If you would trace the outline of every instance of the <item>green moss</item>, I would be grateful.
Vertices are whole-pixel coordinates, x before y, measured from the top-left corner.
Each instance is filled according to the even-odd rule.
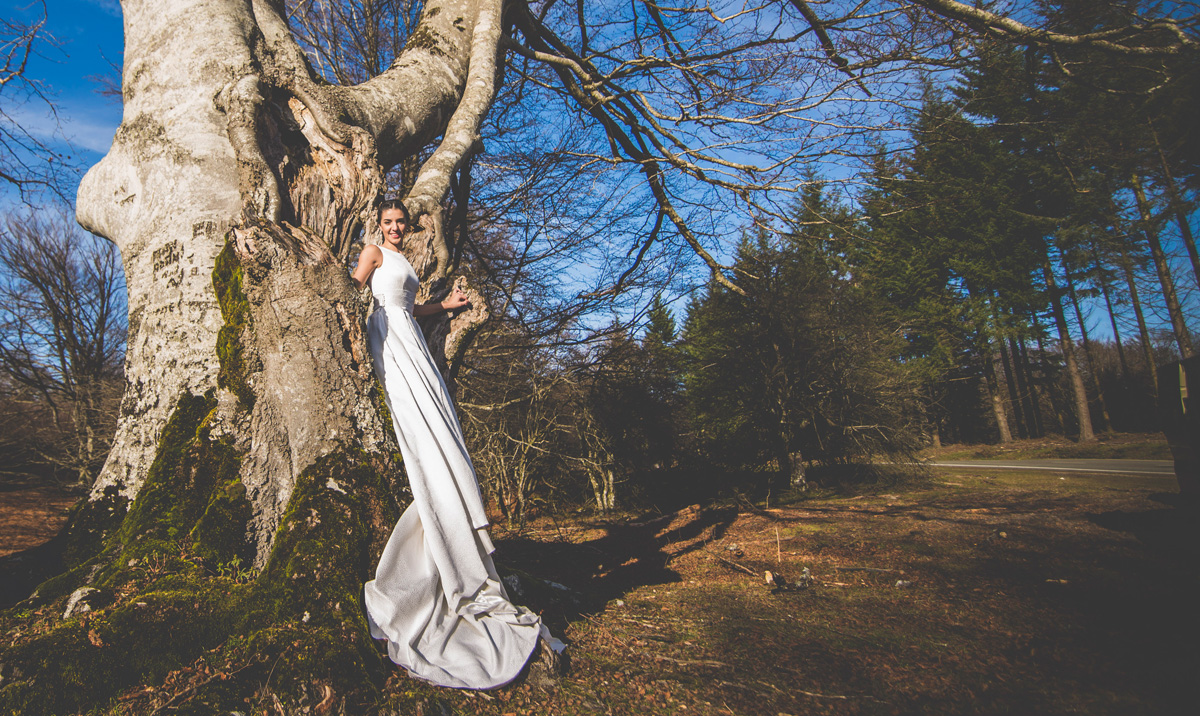
[[[215,483],[237,467],[231,451],[220,441],[210,441],[204,421],[217,405],[211,390],[206,396],[183,394],[162,432],[156,457],[149,470],[145,481],[118,534],[123,547],[120,566],[132,559],[140,560],[153,555],[175,554],[204,511]]]
[[[156,457],[133,507],[111,487],[100,500],[80,502],[73,510],[63,537],[61,573],[44,581],[37,589],[37,604],[58,599],[84,585],[113,587],[136,581],[151,559],[156,573],[181,569],[199,569],[188,558],[189,534],[208,507],[214,486],[221,483],[228,495],[237,476],[238,462],[228,442],[210,440],[204,422],[217,403],[211,392],[207,396],[183,395],[161,433]],[[244,532],[249,508],[234,501],[217,499],[229,503],[227,512],[243,515],[240,526],[225,526],[219,536],[211,529],[201,529],[199,543],[205,546],[208,554],[225,555],[238,552],[228,545],[244,542],[243,536],[230,537],[228,533]],[[215,524],[215,520],[204,524],[206,528]],[[130,574],[135,567],[141,573]]]
[[[377,378],[372,385],[370,393],[370,398],[382,420],[384,421],[385,429],[392,429],[393,423],[393,418],[388,407],[384,391]]]
[[[320,459],[301,474],[275,537],[274,550],[263,571],[264,582],[278,586],[280,592],[273,601],[294,610],[289,614],[277,613],[276,617],[297,617],[303,612],[333,614],[359,602],[362,585],[373,563],[373,540],[395,521],[395,510],[382,507],[391,504],[387,481],[374,470],[362,452],[338,451]]]
[[[240,563],[249,563],[253,558],[251,546],[246,538],[248,524],[252,516],[252,507],[246,496],[246,489],[234,469],[231,479],[224,481],[213,491],[205,511],[189,535],[192,552],[210,565],[218,565],[236,560]]]
[[[8,615],[3,626],[19,636],[1,652],[0,713],[44,714],[102,712],[121,706],[122,712],[147,713],[163,706],[172,693],[171,710],[203,714],[272,707],[277,697],[289,712],[315,706],[331,692],[344,711],[359,713],[376,703],[387,671],[369,636],[360,591],[399,513],[390,481],[363,451],[348,448],[323,457],[299,476],[275,537],[273,550],[261,574],[228,566],[250,563],[252,555],[244,537],[252,509],[239,478],[240,460],[230,441],[213,436],[209,423],[218,403],[212,393],[182,396],[162,432],[157,454],[137,499],[127,511],[115,494],[89,514],[125,516],[119,527],[98,518],[87,532],[104,545],[63,575],[41,585],[39,605]],[[106,607],[62,621],[68,593],[85,583],[104,591]]]
[[[32,600],[36,605],[54,601],[69,594],[78,588],[85,585],[98,568],[102,566],[111,558],[111,554],[100,554],[68,571],[46,580],[37,587],[36,598]]]
[[[140,496],[107,551],[82,566],[56,593],[58,601],[25,622],[42,625],[5,650],[0,661],[6,664],[0,695],[0,713],[49,714],[110,709],[119,702],[133,713],[153,712],[174,692],[173,711],[201,714],[255,710],[255,704],[272,708],[277,697],[289,713],[314,706],[331,693],[346,712],[363,713],[378,701],[387,670],[369,636],[361,602],[361,588],[398,513],[388,481],[360,450],[343,450],[326,456],[299,475],[265,569],[249,584],[217,574],[221,562],[242,558],[242,534],[251,509],[238,480],[235,453],[225,442],[211,438],[205,420],[216,403],[211,395],[183,397],[164,431],[158,455]],[[93,583],[117,598],[109,607],[59,622],[69,586],[98,565],[103,567]]]
[[[217,351],[220,367],[218,374],[218,385],[232,391],[247,408],[254,406],[255,396],[248,382],[248,375],[259,369],[257,357],[244,346],[243,338],[250,322],[249,303],[243,289],[244,272],[234,252],[231,243],[227,243],[215,260],[212,279],[225,324],[219,331],[217,338]]]
[[[136,599],[68,619],[46,634],[5,649],[4,660],[15,667],[0,690],[0,712],[30,714],[72,713],[110,701],[128,684],[159,682],[176,665],[192,661],[206,651],[221,646],[231,626],[237,625],[248,588],[213,580],[203,584],[193,577],[179,576],[162,580],[156,589],[138,595]]]

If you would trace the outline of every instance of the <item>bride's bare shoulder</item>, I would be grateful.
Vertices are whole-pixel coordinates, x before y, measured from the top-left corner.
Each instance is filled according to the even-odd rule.
[[[375,267],[381,264],[383,259],[382,252],[379,246],[372,244],[367,244],[361,252],[358,261],[359,266],[368,265],[366,266]]]

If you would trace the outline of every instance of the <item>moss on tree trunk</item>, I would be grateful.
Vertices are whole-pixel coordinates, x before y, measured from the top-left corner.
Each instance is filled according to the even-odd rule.
[[[322,703],[355,712],[375,701],[386,671],[380,654],[370,640],[361,604],[361,588],[399,511],[387,473],[363,452],[349,448],[328,454],[302,472],[274,540],[274,548],[260,574],[250,571],[246,529],[251,509],[237,475],[238,461],[226,438],[214,438],[208,423],[217,406],[212,394],[182,396],[164,431],[158,456],[138,500],[103,542],[100,551],[43,585],[34,596],[5,613],[1,621],[10,645],[0,654],[0,713],[57,714],[107,709],[118,701],[135,713],[148,713],[167,704],[183,713],[216,713],[279,702],[288,711]],[[110,508],[99,501],[77,510],[72,528],[79,529]],[[91,589],[72,615],[62,618],[71,594],[82,587]]]

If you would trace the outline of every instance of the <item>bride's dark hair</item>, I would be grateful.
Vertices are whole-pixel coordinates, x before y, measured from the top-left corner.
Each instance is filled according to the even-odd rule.
[[[381,220],[383,211],[393,209],[402,211],[406,225],[411,225],[411,216],[407,208],[400,199],[388,199],[379,204],[376,214],[377,222]]]

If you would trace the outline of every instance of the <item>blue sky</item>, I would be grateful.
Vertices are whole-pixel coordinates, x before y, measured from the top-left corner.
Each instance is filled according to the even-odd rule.
[[[27,70],[28,77],[39,82],[57,110],[57,122],[44,103],[33,101],[15,104],[11,93],[0,96],[5,112],[22,124],[29,132],[64,154],[70,155],[79,169],[79,175],[102,158],[107,151],[121,118],[121,107],[117,98],[100,96],[96,75],[116,75],[113,65],[120,66],[123,44],[121,12],[118,0],[46,0],[47,21],[46,32],[53,41],[42,41]],[[6,18],[29,21],[40,17],[41,5],[37,0],[0,0]],[[11,206],[16,197],[12,191],[0,187],[0,207]],[[1176,282],[1187,288],[1190,273],[1181,265],[1177,267]],[[1109,332],[1102,323],[1094,328],[1102,336]],[[1194,295],[1185,290],[1189,304],[1194,304]],[[66,193],[73,197],[75,186],[67,186]]]
[[[57,110],[58,122],[45,104],[35,100],[23,103],[8,97],[3,97],[6,112],[37,138],[49,143],[57,150],[70,155],[83,171],[98,161],[107,151],[121,118],[121,107],[118,99],[97,94],[98,84],[92,77],[106,74],[116,76],[112,65],[120,66],[123,44],[123,35],[120,6],[118,0],[47,0],[46,32],[53,42],[43,41],[37,45],[37,54],[29,63],[25,76],[40,83]],[[31,21],[40,16],[41,6],[32,0],[0,0],[5,16],[15,20]]]

